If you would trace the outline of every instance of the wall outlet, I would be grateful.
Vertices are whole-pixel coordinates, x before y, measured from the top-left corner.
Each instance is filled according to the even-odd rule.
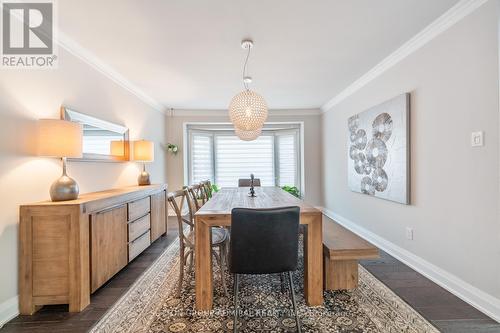
[[[409,227],[407,227],[406,230],[406,238],[409,240],[413,240],[414,235],[413,234],[413,229]]]
[[[484,133],[483,131],[479,131],[477,132],[472,132],[471,135],[471,146],[474,147],[480,147],[484,146]]]

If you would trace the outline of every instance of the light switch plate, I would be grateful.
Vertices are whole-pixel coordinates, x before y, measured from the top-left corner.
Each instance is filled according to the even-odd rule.
[[[413,229],[409,227],[406,227],[406,238],[409,240],[413,240],[414,235],[413,233]]]
[[[474,147],[480,147],[484,146],[484,132],[482,131],[478,131],[476,132],[472,132],[471,135],[471,146]]]

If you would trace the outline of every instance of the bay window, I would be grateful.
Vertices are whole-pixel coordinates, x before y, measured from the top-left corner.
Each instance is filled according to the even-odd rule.
[[[193,124],[186,124],[186,130],[187,148],[185,152],[187,163],[187,180],[190,185],[207,179],[221,187],[236,187],[240,178],[249,178],[251,173],[261,180],[261,186],[295,186],[300,189],[301,185],[301,179],[300,124],[266,124],[260,137],[253,141],[242,141],[235,134],[231,126],[227,125]]]

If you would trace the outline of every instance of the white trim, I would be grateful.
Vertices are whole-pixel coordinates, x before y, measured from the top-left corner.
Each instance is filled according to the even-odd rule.
[[[500,106],[500,55],[500,20],[497,20],[497,41],[499,42],[497,50],[497,59],[498,69],[496,93],[497,93],[497,99],[499,103],[498,106]],[[497,4],[497,17],[499,17],[500,15],[500,8]],[[497,216],[500,216],[500,197],[497,208],[498,206],[497,212],[498,210],[499,215]],[[500,118],[497,124],[498,131],[499,130],[500,132]],[[499,154],[500,152],[500,147],[499,145],[498,152]],[[497,185],[500,187],[500,181]],[[500,1],[497,0],[498,4]],[[500,234],[497,236],[500,237]]]
[[[189,123],[185,122],[183,124],[183,165],[184,183],[182,184],[189,184],[189,169],[188,165],[189,161],[189,154],[190,152],[188,150],[190,145],[188,139],[189,141],[187,130]]]
[[[127,127],[119,125],[97,118],[76,111],[63,105],[64,112],[68,114],[70,120],[97,127],[101,129],[105,129],[117,133],[124,134],[128,129]],[[64,115],[64,119],[66,119],[66,115]]]
[[[461,299],[498,322],[500,322],[500,299],[494,297],[466,282],[454,275],[440,268],[420,257],[397,245],[362,227],[350,220],[323,207],[322,210],[323,214],[334,220],[338,223],[367,240],[397,259]]]
[[[305,124],[302,120],[300,123],[300,132],[299,136],[300,146],[300,161],[301,165],[300,174],[300,178],[301,182],[300,187],[300,196],[301,198],[305,198],[306,191],[305,174]]]
[[[204,116],[225,117],[229,120],[228,110],[201,109],[174,109],[173,117],[199,116]],[[270,117],[279,116],[312,116],[321,114],[321,110],[316,108],[317,109],[288,109],[284,110],[280,109],[272,109],[268,111]]]
[[[326,112],[359,90],[385,72],[429,42],[456,23],[473,12],[489,0],[461,0],[454,6],[409,40],[370,70],[334,97],[324,104],[321,108],[322,113]]]
[[[15,296],[11,298],[0,304],[0,328],[2,328],[6,323],[14,318],[18,315],[19,315],[19,300],[18,296]]]
[[[165,106],[160,103],[146,93],[122,75],[91,52],[80,45],[75,41],[61,31],[59,31],[57,40],[54,41],[66,51],[80,59],[117,84],[137,97],[145,103],[154,109],[161,112],[165,113]]]

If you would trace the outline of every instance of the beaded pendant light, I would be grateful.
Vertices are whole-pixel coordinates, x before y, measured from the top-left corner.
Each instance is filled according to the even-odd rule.
[[[252,141],[256,139],[260,136],[262,132],[262,128],[252,131],[247,131],[236,128],[235,129],[235,133],[238,137],[240,139],[244,141]]]
[[[253,41],[249,40],[242,40],[241,47],[247,50],[247,54],[243,70],[243,82],[245,90],[234,96],[229,105],[229,117],[235,128],[241,131],[254,132],[262,128],[268,116],[268,110],[267,105],[263,97],[255,92],[249,89],[248,85],[252,80],[251,76],[247,76],[247,66],[251,48],[253,47]],[[260,130],[259,133],[254,139],[260,135]],[[248,138],[252,136],[244,136]]]

